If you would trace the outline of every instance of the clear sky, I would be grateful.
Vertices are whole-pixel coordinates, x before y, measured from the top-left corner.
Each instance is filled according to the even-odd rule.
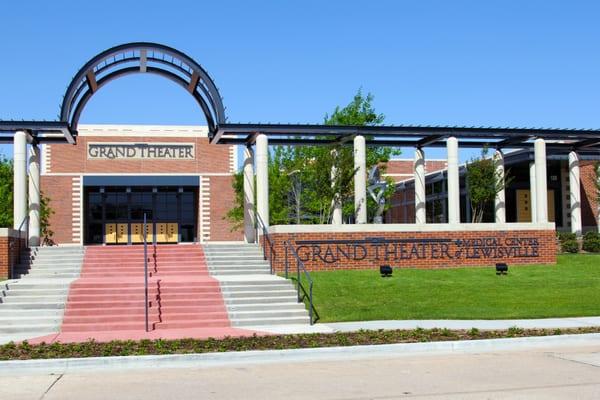
[[[229,122],[319,123],[337,105],[346,105],[359,87],[375,96],[375,108],[386,116],[387,124],[467,125],[582,128],[600,128],[600,1],[309,1],[95,1],[26,1],[4,1],[0,7],[0,119],[56,119],[63,93],[75,72],[91,57],[110,46],[132,41],[153,41],[175,47],[198,61],[212,76],[223,95]],[[84,123],[204,124],[203,116],[190,96],[178,86],[157,76],[135,75],[112,82],[93,97],[81,118]],[[443,157],[443,151],[430,151],[428,157]],[[0,149],[9,156],[12,150],[5,146]],[[405,151],[403,157],[413,157],[412,151]]]

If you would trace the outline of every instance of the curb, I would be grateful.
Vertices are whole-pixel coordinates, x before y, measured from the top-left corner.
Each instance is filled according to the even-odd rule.
[[[160,368],[206,368],[248,364],[263,364],[287,362],[297,362],[368,359],[407,356],[418,354],[449,353],[462,353],[537,349],[547,347],[561,347],[577,345],[600,345],[600,333],[535,337],[490,339],[478,340],[375,345],[279,350],[259,350],[235,352],[189,354],[76,358],[33,360],[22,360],[0,361],[0,374],[20,374],[27,372],[50,374],[62,374],[79,371]]]

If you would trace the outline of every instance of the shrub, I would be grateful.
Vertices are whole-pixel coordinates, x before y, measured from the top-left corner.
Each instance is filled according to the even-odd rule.
[[[597,232],[590,231],[585,234],[583,238],[583,243],[582,247],[584,251],[591,252],[600,252],[600,234]]]
[[[561,252],[566,253],[578,253],[579,249],[579,244],[578,244],[576,235],[574,233],[566,232],[561,232],[557,234],[561,247]]]

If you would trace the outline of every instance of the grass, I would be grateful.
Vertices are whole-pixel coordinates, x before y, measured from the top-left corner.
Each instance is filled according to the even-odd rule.
[[[434,341],[471,340],[539,336],[550,336],[568,334],[600,333],[600,327],[565,329],[524,329],[513,327],[506,330],[481,331],[474,328],[470,330],[426,329],[419,328],[412,330],[366,330],[355,332],[322,333],[293,335],[255,336],[249,337],[199,340],[195,339],[166,340],[116,341],[101,343],[93,341],[66,344],[58,343],[47,344],[43,343],[32,345],[25,341],[19,344],[11,343],[0,345],[0,360],[13,360],[121,356],[214,353],[219,352],[279,349],[291,349],[325,347],[428,342]]]
[[[314,303],[321,317],[320,322],[405,319],[501,319],[594,316],[600,315],[600,255],[594,254],[559,255],[557,265],[510,266],[508,275],[496,276],[493,268],[456,268],[439,270],[395,269],[392,278],[381,278],[377,270],[311,272],[314,283]]]

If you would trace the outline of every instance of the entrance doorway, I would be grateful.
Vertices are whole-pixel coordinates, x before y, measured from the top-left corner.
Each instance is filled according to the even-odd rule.
[[[84,188],[84,227],[86,244],[134,244],[143,242],[143,222],[145,213],[148,227],[147,242],[167,243],[192,242],[197,241],[197,222],[198,191],[197,187],[151,186],[128,187],[112,186],[89,186]]]

